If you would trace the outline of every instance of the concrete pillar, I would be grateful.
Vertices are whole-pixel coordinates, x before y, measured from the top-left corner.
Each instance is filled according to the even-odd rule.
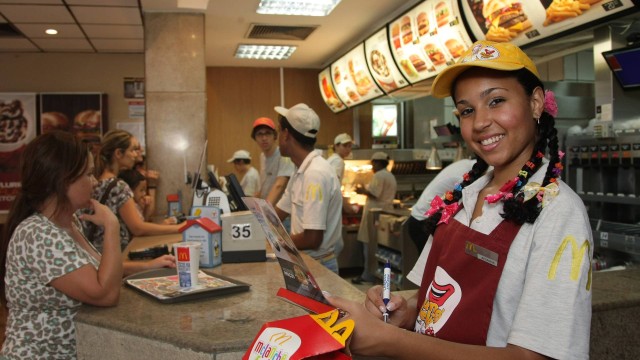
[[[204,27],[204,14],[184,13],[145,13],[145,58],[146,114],[145,118],[147,163],[150,169],[160,170],[160,181],[157,192],[157,214],[167,214],[166,195],[181,191],[183,212],[187,214],[191,205],[192,191],[190,186],[185,184],[184,163],[186,158],[187,169],[192,173],[197,170],[199,158],[204,146],[206,135],[206,79]]]

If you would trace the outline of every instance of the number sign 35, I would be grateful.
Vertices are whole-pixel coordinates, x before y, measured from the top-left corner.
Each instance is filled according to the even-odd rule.
[[[252,231],[251,230],[251,224],[233,224],[232,226],[231,237],[235,240],[250,239]]]

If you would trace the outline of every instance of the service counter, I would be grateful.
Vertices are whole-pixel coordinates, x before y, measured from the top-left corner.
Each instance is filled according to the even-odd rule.
[[[265,262],[225,264],[212,269],[214,273],[222,275],[250,284],[251,288],[246,292],[173,304],[163,304],[126,286],[122,287],[119,305],[112,308],[102,308],[90,306],[83,306],[76,318],[78,353],[78,359],[196,359],[235,360],[240,359],[264,323],[307,314],[304,310],[276,297],[277,290],[285,285],[279,263],[274,259]],[[309,257],[303,254],[305,260],[321,289],[357,301],[364,301],[365,294]],[[181,234],[134,238],[127,251],[180,241]]]
[[[174,304],[162,304],[127,287],[122,288],[119,306],[112,308],[101,308],[90,306],[83,306],[76,318],[79,359],[189,359],[234,360],[240,359],[261,327],[266,322],[303,315],[305,311],[276,297],[276,291],[285,284],[277,260],[257,263],[225,264],[212,270],[216,273],[251,284],[251,291],[219,297]],[[590,359],[640,359],[640,340],[637,335],[640,327],[640,267],[626,270],[593,273],[593,312],[591,334]],[[323,290],[357,301],[364,301],[365,294],[305,255],[305,261]],[[169,235],[134,239],[130,247],[137,249],[180,240],[180,235]],[[416,290],[399,291],[404,297],[410,297]]]

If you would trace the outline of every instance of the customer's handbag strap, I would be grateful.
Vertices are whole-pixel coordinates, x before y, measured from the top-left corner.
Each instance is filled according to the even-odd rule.
[[[118,181],[117,177],[113,177],[110,182],[105,189],[105,191],[99,201],[100,203],[104,205],[108,197],[111,190],[116,186]],[[87,239],[91,242],[94,235],[96,231],[96,226],[93,222],[88,222],[88,233],[86,234],[85,235]]]

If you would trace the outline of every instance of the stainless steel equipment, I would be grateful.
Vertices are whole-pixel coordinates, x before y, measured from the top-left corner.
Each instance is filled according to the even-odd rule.
[[[565,180],[584,200],[591,222],[594,237],[596,261],[604,261],[607,267],[630,262],[640,262],[640,130],[627,130],[614,132],[607,138],[596,138],[592,135],[568,136],[566,140],[567,155]]]

